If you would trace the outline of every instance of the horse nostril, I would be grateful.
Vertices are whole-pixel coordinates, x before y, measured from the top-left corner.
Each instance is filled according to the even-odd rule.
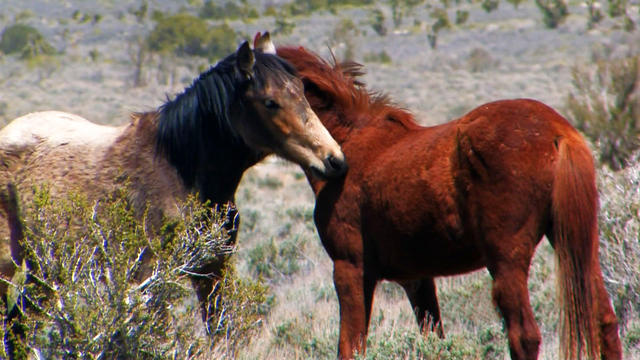
[[[337,158],[333,155],[329,155],[326,160],[327,163],[332,172],[336,173],[336,175],[340,175],[344,173],[347,169],[347,166],[345,161]]]

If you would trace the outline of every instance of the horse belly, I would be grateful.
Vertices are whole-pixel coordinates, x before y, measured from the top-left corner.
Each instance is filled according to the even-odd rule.
[[[449,229],[442,232],[433,230],[434,226],[423,226],[420,230],[410,233],[404,233],[397,228],[377,229],[373,239],[376,246],[376,260],[381,270],[382,277],[391,280],[396,280],[420,278],[426,276],[441,276],[465,273],[484,267],[484,260],[481,252],[470,237],[465,236],[457,229]]]

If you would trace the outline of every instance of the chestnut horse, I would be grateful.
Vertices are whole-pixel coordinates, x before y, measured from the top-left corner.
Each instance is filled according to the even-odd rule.
[[[100,126],[75,115],[52,111],[32,113],[16,119],[0,131],[0,199],[5,199],[0,209],[0,275],[9,280],[23,260],[19,244],[20,230],[15,207],[11,205],[13,185],[21,201],[29,200],[34,185],[47,183],[53,196],[61,196],[71,190],[84,193],[92,201],[110,193],[127,181],[131,203],[141,216],[145,210],[151,226],[157,227],[165,216],[174,216],[188,193],[197,192],[203,201],[209,201],[213,204],[231,202],[244,171],[272,153],[297,163],[311,173],[326,178],[343,174],[346,166],[341,149],[311,109],[304,96],[302,84],[294,68],[286,61],[276,56],[273,45],[268,38],[254,51],[246,41],[236,51],[202,74],[183,92],[154,111],[133,114],[129,123],[119,127]],[[200,270],[203,276],[194,278],[197,293],[203,305],[215,282],[209,275],[217,275],[220,264],[211,264]],[[0,295],[4,295],[8,282],[2,281]],[[232,215],[231,222],[238,220]]]
[[[465,273],[486,267],[492,277],[492,297],[505,322],[512,359],[537,359],[541,337],[530,305],[527,284],[529,267],[537,245],[546,234],[558,257],[559,285],[563,314],[562,353],[565,358],[621,359],[617,320],[604,285],[598,258],[597,195],[592,155],[581,136],[563,117],[541,102],[525,99],[497,101],[480,106],[457,120],[433,127],[420,127],[408,112],[394,107],[386,97],[369,93],[358,81],[362,66],[352,63],[332,65],[302,48],[280,48],[277,53],[296,67],[304,83],[307,99],[325,126],[341,146],[349,162],[349,170],[343,179],[324,181],[308,177],[316,196],[314,219],[322,242],[334,265],[334,281],[340,308],[339,358],[352,358],[355,352],[364,353],[375,286],[382,279],[394,280],[404,287],[420,325],[442,334],[434,277]]]

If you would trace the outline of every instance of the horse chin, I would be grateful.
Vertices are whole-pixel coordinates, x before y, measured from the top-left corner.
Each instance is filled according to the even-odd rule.
[[[310,166],[309,168],[309,172],[315,179],[323,181],[327,181],[331,178],[325,171],[321,170],[315,166]]]

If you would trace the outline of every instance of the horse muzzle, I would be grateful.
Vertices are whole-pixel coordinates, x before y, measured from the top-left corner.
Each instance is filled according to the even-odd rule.
[[[310,171],[313,176],[322,180],[327,180],[341,177],[345,175],[348,169],[348,165],[343,153],[340,158],[331,154],[325,158],[322,163],[324,168],[324,170],[312,165],[310,168]]]

